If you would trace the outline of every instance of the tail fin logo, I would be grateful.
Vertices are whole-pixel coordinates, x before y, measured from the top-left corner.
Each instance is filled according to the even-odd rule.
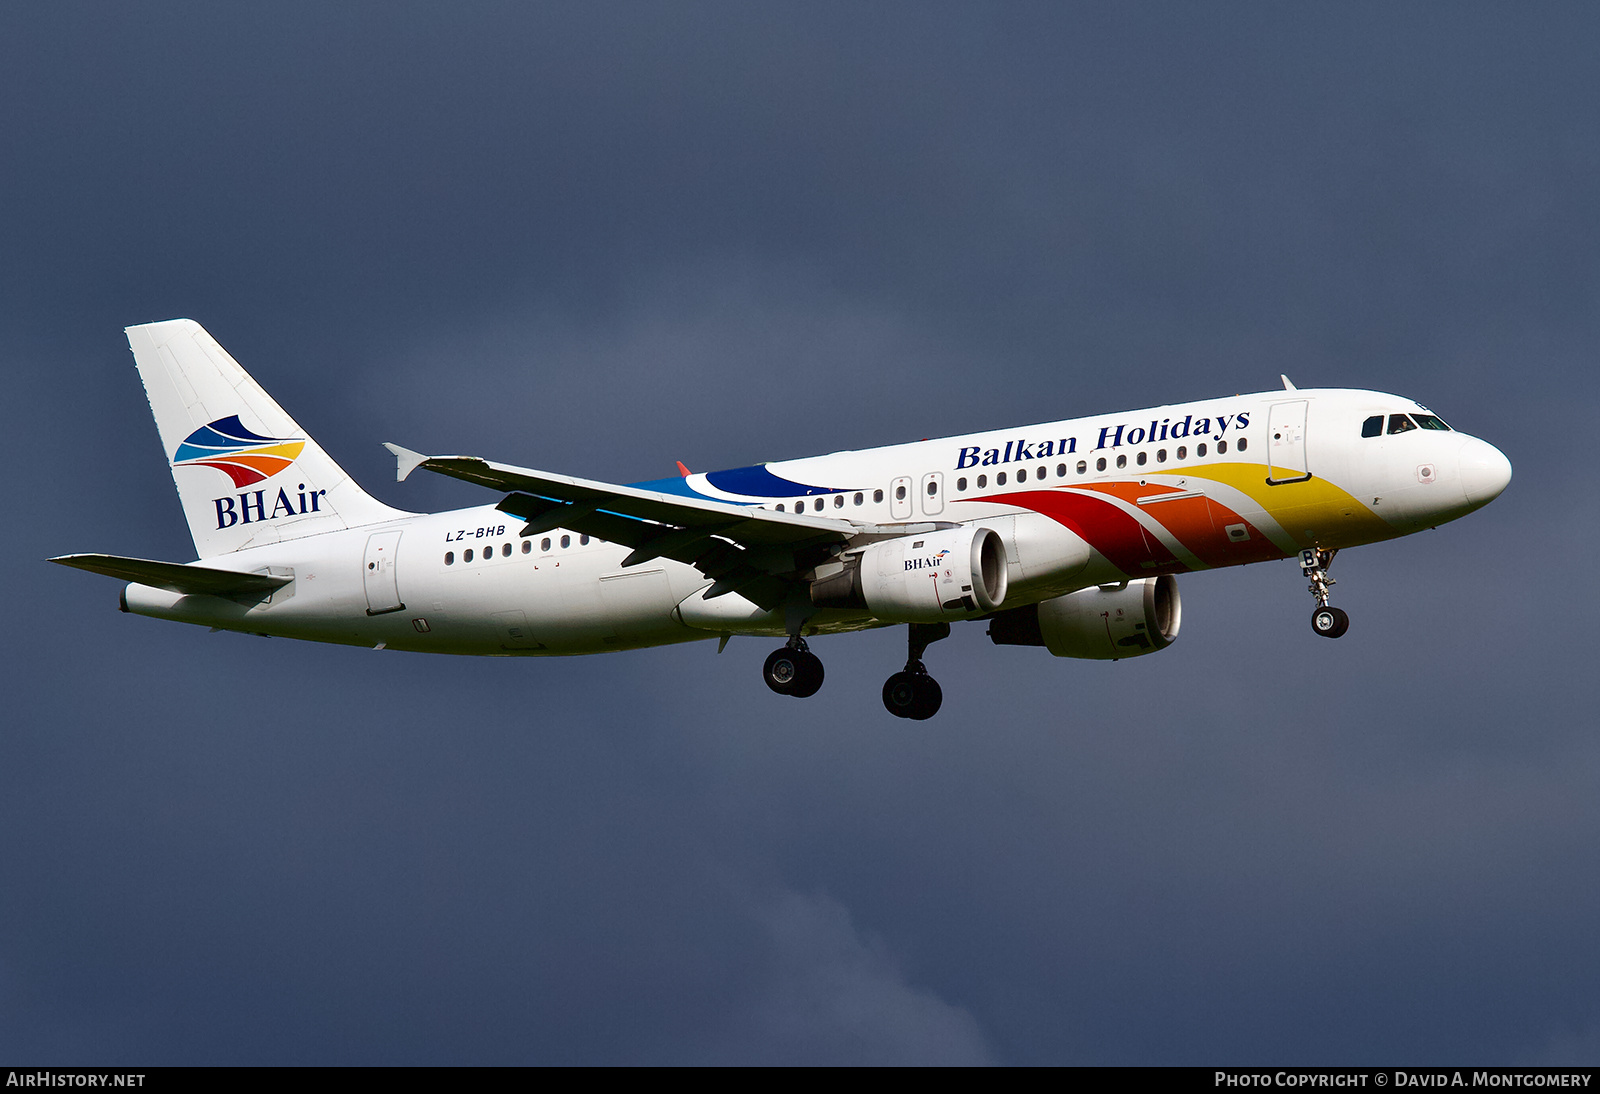
[[[236,489],[263,481],[288,468],[305,448],[305,439],[262,437],[245,428],[236,415],[215,420],[191,433],[180,445],[172,458],[173,466],[208,466],[227,473]]]

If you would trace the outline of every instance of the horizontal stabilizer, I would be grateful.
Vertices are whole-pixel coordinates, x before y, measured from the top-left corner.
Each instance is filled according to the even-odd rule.
[[[204,594],[220,596],[265,595],[290,582],[293,578],[253,573],[244,573],[197,566],[101,554],[77,554],[52,558],[48,561],[140,584],[183,594]]]

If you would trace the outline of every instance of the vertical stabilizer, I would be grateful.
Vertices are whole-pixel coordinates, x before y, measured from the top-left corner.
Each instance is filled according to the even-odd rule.
[[[389,520],[407,515],[368,496],[200,325],[187,318],[129,327],[126,331],[200,559],[264,544]]]

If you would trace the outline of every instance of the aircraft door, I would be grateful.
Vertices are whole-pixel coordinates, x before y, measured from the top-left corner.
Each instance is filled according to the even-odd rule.
[[[923,476],[921,482],[921,494],[924,514],[930,516],[939,515],[944,508],[943,493],[943,477],[942,472],[933,472]]]
[[[364,589],[368,605],[367,614],[371,616],[402,610],[405,606],[398,596],[396,562],[398,545],[402,531],[377,532],[369,536],[365,551],[363,574]]]
[[[1308,402],[1303,400],[1274,403],[1270,408],[1268,427],[1268,484],[1275,485],[1305,481],[1311,478],[1306,457],[1305,442]]]
[[[913,503],[911,495],[912,481],[910,477],[897,477],[891,482],[890,496],[891,518],[897,520],[908,520],[913,514]]]

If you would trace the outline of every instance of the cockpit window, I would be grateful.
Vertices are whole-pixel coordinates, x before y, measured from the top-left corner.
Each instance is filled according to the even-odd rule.
[[[1384,419],[1382,415],[1374,415],[1364,420],[1362,427],[1361,436],[1366,439],[1382,435]]]
[[[1420,427],[1427,430],[1450,431],[1450,427],[1435,415],[1423,413],[1417,413],[1412,416]]]
[[[1399,434],[1417,428],[1416,424],[1406,414],[1390,414],[1388,421],[1388,433],[1392,435]]]

